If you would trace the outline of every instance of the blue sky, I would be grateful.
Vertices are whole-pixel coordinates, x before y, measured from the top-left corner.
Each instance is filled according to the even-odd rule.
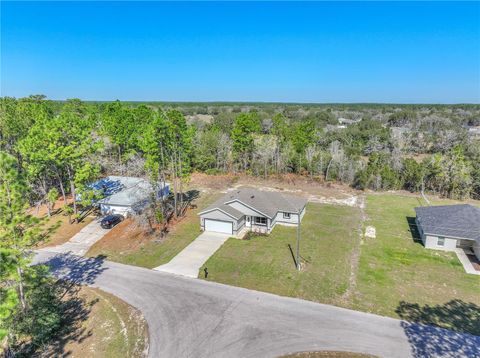
[[[1,2],[1,95],[18,97],[42,93],[53,99],[78,98],[90,100],[242,101],[319,102],[480,103],[480,6],[478,2],[455,3],[445,2],[404,3],[380,2],[295,3],[285,2],[205,3],[111,2]]]

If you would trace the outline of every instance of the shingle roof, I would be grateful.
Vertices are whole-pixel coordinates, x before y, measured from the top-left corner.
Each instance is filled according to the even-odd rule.
[[[103,190],[105,197],[97,202],[101,204],[127,206],[133,206],[149,199],[149,197],[153,191],[152,186],[148,181],[142,178],[115,176],[110,176],[92,184],[91,187]],[[167,182],[166,185],[170,185]]]
[[[459,205],[453,205],[422,207],[415,208],[418,223],[420,224],[425,234],[429,234],[441,236],[479,240],[480,242],[480,208],[467,204],[461,204]]]
[[[231,216],[237,219],[238,219],[242,218],[244,214],[238,210],[228,205],[223,204],[218,206],[218,208],[222,210]]]
[[[217,208],[223,208],[227,207],[232,209],[242,216],[242,213],[226,204],[237,200],[272,219],[275,216],[277,212],[285,212],[296,213],[300,211],[305,207],[307,200],[301,197],[275,192],[269,192],[246,188],[242,188],[230,192],[203,211],[201,213]]]

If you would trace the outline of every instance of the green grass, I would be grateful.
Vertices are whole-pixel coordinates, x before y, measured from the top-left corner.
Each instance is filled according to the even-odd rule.
[[[152,238],[138,245],[133,245],[126,240],[122,240],[122,243],[106,244],[101,240],[97,243],[88,251],[87,255],[94,257],[100,255],[106,256],[108,260],[138,266],[149,268],[153,268],[168,262],[194,240],[201,233],[199,217],[197,213],[220,197],[222,193],[203,193],[194,201],[198,208],[188,211],[186,216],[176,223],[166,237],[156,242]],[[130,239],[135,241],[135,238]]]
[[[365,224],[374,226],[376,230],[376,239],[366,239],[361,248],[361,253],[357,277],[357,291],[351,303],[353,308],[390,316],[397,316],[395,311],[401,301],[423,305],[442,305],[451,300],[456,299],[480,305],[480,277],[466,274],[455,253],[444,252],[425,249],[421,243],[413,240],[407,219],[415,217],[414,207],[422,205],[416,197],[382,194],[372,194],[367,197],[366,213],[368,217]],[[437,200],[431,204],[449,204],[454,203],[446,200]]]
[[[302,225],[301,253],[308,262],[304,271],[296,272],[288,244],[295,250],[296,228],[277,226],[268,237],[255,236],[250,240],[229,239],[206,263],[209,273],[208,280],[289,296],[352,308],[358,310],[429,323],[433,321],[436,325],[461,331],[466,329],[450,318],[459,313],[467,317],[472,310],[480,312],[480,277],[466,274],[456,255],[451,253],[425,249],[421,243],[414,241],[407,218],[415,218],[414,207],[422,205],[416,197],[382,193],[367,196],[365,213],[366,221],[362,223],[361,209],[331,205],[309,204]],[[359,246],[359,261],[357,270],[352,274],[354,285],[350,285],[351,266],[350,262],[355,245],[355,240],[360,240],[358,228],[373,225],[376,229],[376,239],[363,239]],[[432,204],[454,204],[448,200],[435,200]],[[400,315],[395,311],[403,307]],[[349,287],[348,295],[343,295]],[[199,278],[204,276],[201,270]]]
[[[269,236],[253,236],[250,240],[229,239],[205,264],[209,272],[208,280],[300,298],[331,303],[335,303],[345,292],[348,286],[350,271],[350,259],[355,240],[359,240],[360,209],[350,207],[316,204],[309,204],[301,228],[301,254],[306,262],[305,270],[299,272],[295,270],[294,262],[288,244],[295,253],[296,237],[296,228],[277,225]],[[199,277],[204,277],[201,268]]]

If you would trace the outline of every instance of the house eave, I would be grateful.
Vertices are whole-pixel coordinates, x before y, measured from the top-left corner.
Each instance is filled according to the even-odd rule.
[[[225,202],[225,205],[227,205],[234,202],[238,202],[244,205],[254,211],[270,219],[272,219],[274,218],[270,216],[249,205],[245,203],[238,199],[233,199],[235,200],[232,200]],[[277,211],[275,215],[279,212]]]
[[[203,211],[197,214],[199,216],[213,211],[217,211],[217,210],[234,219],[238,221],[238,220],[242,219],[240,218],[234,217],[234,216],[221,209],[217,207],[207,210]]]
[[[461,237],[449,235],[442,234],[438,233],[428,232],[424,232],[425,237],[427,235],[441,237],[454,239],[469,240],[473,241],[477,241],[478,239],[473,238]]]

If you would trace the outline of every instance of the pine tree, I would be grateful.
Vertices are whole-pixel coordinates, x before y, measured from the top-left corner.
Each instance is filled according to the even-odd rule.
[[[29,309],[26,291],[26,281],[33,276],[28,274],[32,270],[29,265],[31,261],[31,250],[40,242],[48,238],[48,231],[44,230],[42,220],[38,219],[27,213],[28,203],[28,188],[24,177],[15,158],[4,152],[0,152],[0,254],[1,258],[0,263],[0,340],[6,333],[6,324],[19,306],[19,312],[21,316],[27,315]]]

